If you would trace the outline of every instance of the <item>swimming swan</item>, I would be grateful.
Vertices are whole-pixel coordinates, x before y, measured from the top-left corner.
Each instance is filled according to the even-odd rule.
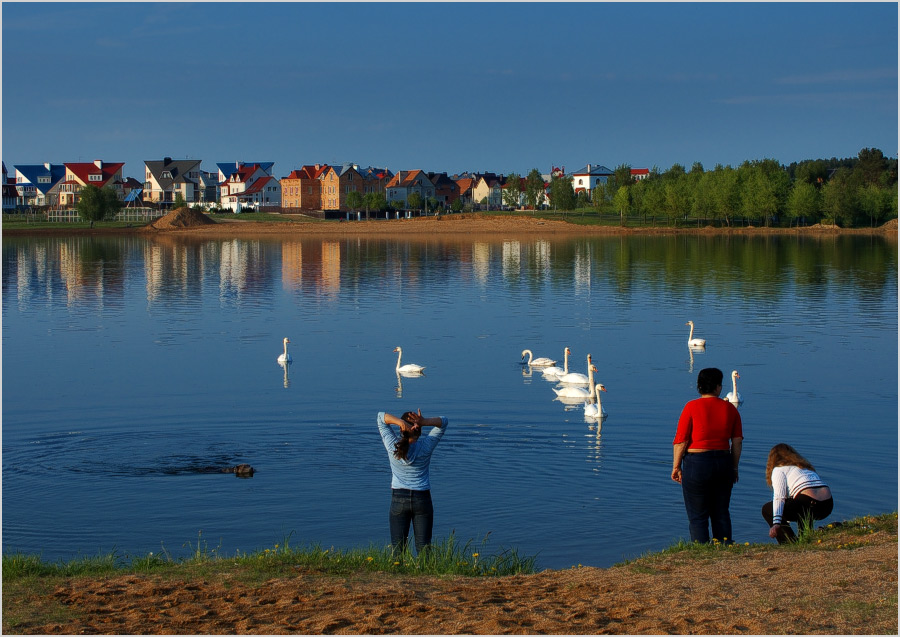
[[[568,385],[582,385],[591,386],[591,381],[588,375],[572,372],[563,375],[558,378],[558,382]],[[588,353],[587,358],[588,371],[590,375],[590,369],[592,365],[591,357]]]
[[[706,343],[706,339],[695,338],[693,337],[694,329],[694,325],[693,321],[689,321],[685,324],[690,326],[690,331],[688,343],[688,347],[696,347],[701,348],[705,347]]]
[[[560,388],[553,388],[553,390],[559,398],[580,398],[586,400],[591,398],[592,393],[583,387],[567,386]],[[593,386],[593,372],[599,371],[592,365],[588,367],[589,377],[589,385]]]
[[[528,356],[528,360],[526,364],[533,367],[547,367],[555,365],[557,362],[546,357],[541,357],[533,359],[533,354],[530,349],[523,350],[521,355],[523,360],[524,360],[526,353]]]
[[[568,373],[568,357],[571,352],[567,346],[564,350],[564,368],[560,368],[557,366],[548,367],[541,370],[545,377],[551,380],[557,376],[561,376]]]
[[[288,351],[288,343],[290,342],[289,338],[285,337],[283,341],[284,350],[282,354],[278,356],[277,361],[279,363],[292,363],[292,358]]]
[[[600,396],[600,391],[605,392],[607,391],[602,384],[599,383],[595,385],[594,396],[596,402],[593,404],[589,403],[585,403],[584,412],[585,417],[602,419],[607,417],[608,415],[607,411],[603,408]]]
[[[737,370],[733,370],[731,374],[732,381],[733,387],[732,391],[728,393],[724,399],[725,400],[730,402],[737,407],[743,403],[743,400],[740,394],[737,390],[736,381],[740,376]]]
[[[398,357],[397,361],[396,370],[397,374],[408,373],[413,373],[417,374],[422,372],[426,367],[414,364],[408,364],[401,366],[402,349],[400,347],[396,347],[393,351],[398,353]]]

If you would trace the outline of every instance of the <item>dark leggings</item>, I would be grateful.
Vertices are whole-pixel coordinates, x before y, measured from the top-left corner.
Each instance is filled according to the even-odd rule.
[[[406,548],[410,526],[412,524],[416,549],[417,553],[421,553],[431,542],[433,525],[433,506],[430,491],[417,491],[405,489],[392,489],[392,494],[389,519],[390,523],[391,542],[395,554],[401,552]]]
[[[785,500],[782,516],[782,521],[778,535],[776,539],[780,543],[790,542],[797,539],[790,525],[790,522],[799,522],[804,519],[821,520],[829,516],[833,509],[833,498],[820,501],[804,494],[800,494],[794,498],[789,498]],[[762,508],[762,515],[771,529],[773,525],[773,501],[767,501]]]

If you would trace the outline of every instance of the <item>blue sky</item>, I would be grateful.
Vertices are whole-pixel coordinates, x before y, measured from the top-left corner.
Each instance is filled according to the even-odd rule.
[[[774,158],[785,164],[803,159],[854,156],[865,146],[898,156],[898,5],[894,3],[229,3],[2,3],[2,156],[7,166],[47,162],[125,161],[125,175],[142,178],[144,161],[165,157],[202,159],[206,171],[225,161],[274,161],[277,178],[304,164],[349,162],[406,170],[519,172],[561,165],[572,171],[588,163],[667,169],[673,164],[736,165],[746,159]]]

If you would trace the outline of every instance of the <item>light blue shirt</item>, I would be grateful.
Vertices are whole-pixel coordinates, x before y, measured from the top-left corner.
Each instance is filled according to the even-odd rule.
[[[401,437],[399,431],[386,424],[384,418],[386,412],[379,412],[377,418],[378,427],[385,447],[388,453],[392,474],[391,489],[406,489],[418,491],[430,490],[429,466],[432,453],[441,439],[448,425],[447,417],[441,417],[442,427],[431,427],[427,436],[421,436],[417,441],[410,444],[406,460],[395,458],[394,453],[394,447]]]

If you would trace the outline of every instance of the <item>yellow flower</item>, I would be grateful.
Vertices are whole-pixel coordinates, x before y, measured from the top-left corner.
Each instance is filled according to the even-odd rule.
[[[819,539],[818,538],[817,543],[821,543],[822,541],[823,540]]]
[[[395,561],[394,564],[395,565],[399,565],[400,563],[399,561]]]
[[[749,546],[750,544],[749,542],[745,542],[745,546]]]
[[[476,558],[478,558],[480,554],[476,552],[477,553],[473,553],[473,557]]]
[[[368,562],[372,562],[374,559],[374,558],[370,556],[366,558]]]

